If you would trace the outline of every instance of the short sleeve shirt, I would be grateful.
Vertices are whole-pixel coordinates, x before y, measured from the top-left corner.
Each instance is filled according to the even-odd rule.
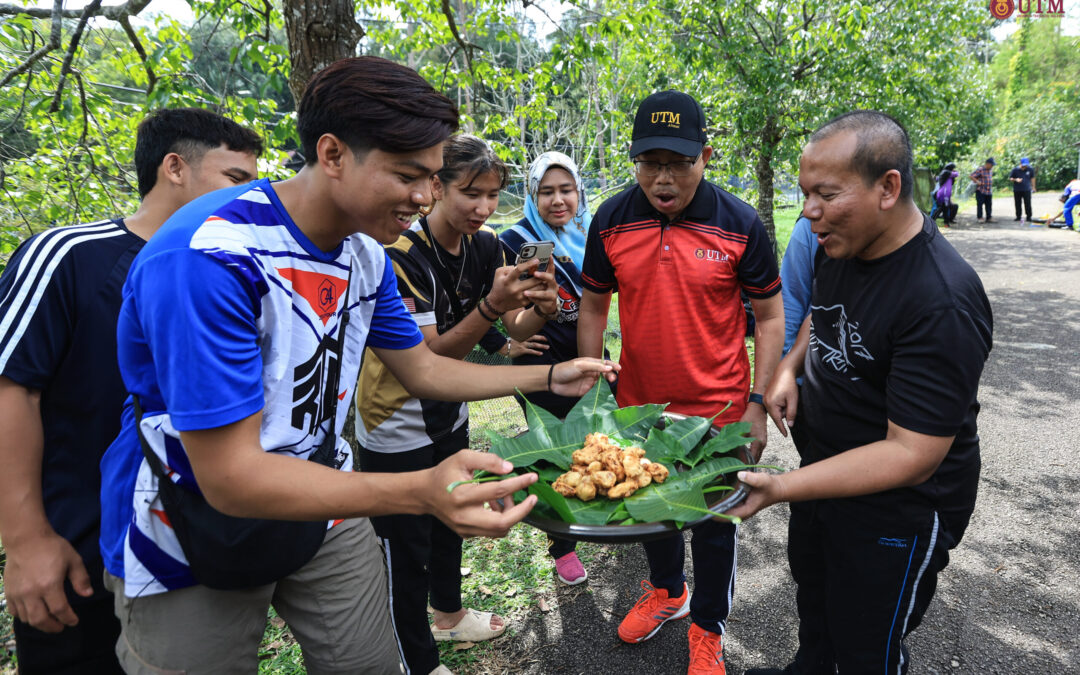
[[[100,472],[97,464],[119,430],[121,409],[126,394],[116,359],[116,324],[121,302],[121,291],[129,266],[145,241],[128,231],[121,220],[108,220],[95,223],[57,228],[36,235],[24,242],[11,257],[0,280],[0,374],[28,388],[41,392],[41,422],[43,429],[42,495],[46,516],[55,531],[74,545],[85,561],[99,561],[98,540]]]
[[[1010,174],[1010,178],[1018,178],[1022,181],[1012,183],[1014,192],[1028,192],[1032,191],[1032,182],[1036,175],[1036,170],[1032,167],[1018,167],[1013,169]]]
[[[493,287],[495,271],[504,265],[504,256],[497,236],[491,228],[483,227],[476,234],[462,237],[461,253],[452,256],[430,236],[420,220],[409,228],[418,243],[405,234],[387,249],[404,304],[419,326],[435,326],[439,335],[456,326],[457,318],[452,305],[457,303],[461,316],[467,315]],[[358,410],[356,432],[358,442],[367,450],[386,453],[412,450],[436,443],[468,421],[468,404],[413,398],[372,351],[366,355],[361,375],[361,389],[357,401]],[[445,276],[454,287],[448,289],[442,280]]]
[[[670,223],[655,210],[637,184],[602,204],[593,219],[587,242],[582,276],[585,288],[598,293],[618,291],[622,344],[621,365],[617,397],[620,406],[667,402],[672,412],[712,417],[731,404],[716,420],[717,425],[739,420],[744,412],[750,384],[749,362],[744,341],[747,323],[739,292],[743,290],[752,298],[769,298],[782,290],[776,260],[764,227],[752,207],[703,179],[683,215]]]
[[[992,312],[979,277],[926,217],[922,232],[899,249],[876,260],[832,260],[819,251],[811,310],[812,326],[797,423],[807,429],[811,440],[803,452],[803,463],[810,463],[886,438],[889,421],[911,431],[934,436],[956,436],[948,454],[933,476],[921,485],[855,498],[866,503],[885,500],[898,505],[898,515],[907,507],[961,508],[973,506],[979,467],[979,440],[976,427],[978,382],[992,343]]]
[[[329,431],[340,434],[348,411],[333,400],[350,400],[365,345],[401,350],[417,345],[422,337],[402,302],[385,250],[363,234],[348,237],[332,252],[318,249],[293,222],[266,179],[246,185],[210,193],[188,204],[171,217],[135,260],[126,283],[118,327],[118,353],[121,372],[130,392],[139,396],[145,412],[140,426],[151,449],[180,486],[199,490],[180,438],[180,431],[220,428],[262,411],[261,444],[265,451],[305,460]],[[121,432],[102,460],[102,550],[108,571],[124,578],[128,595],[146,595],[186,587],[196,583],[157,496],[157,480],[143,456],[130,406],[125,409]],[[352,449],[339,435],[337,449],[341,470],[352,470]],[[340,393],[324,387],[340,353]],[[345,308],[351,313],[346,332],[340,331]]]

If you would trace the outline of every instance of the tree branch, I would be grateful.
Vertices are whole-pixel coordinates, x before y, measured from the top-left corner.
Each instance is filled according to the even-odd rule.
[[[39,60],[47,54],[60,46],[62,23],[61,16],[63,12],[63,0],[54,0],[54,5],[50,15],[52,20],[49,40],[39,49],[33,52],[23,63],[9,71],[0,81],[0,87],[4,86],[16,77],[27,71]]]
[[[93,0],[85,6],[83,14],[69,42],[68,49],[63,62],[56,91],[50,109],[51,114],[57,112],[60,107],[61,98],[67,76],[71,71],[71,65],[78,48],[81,38],[90,17],[101,5],[102,0]]]
[[[148,95],[153,91],[157,81],[156,75],[149,61],[148,56],[142,44],[132,26],[128,16],[121,16],[118,21],[141,60],[148,77],[148,83],[146,91]]]
[[[471,54],[474,48],[481,48],[471,43],[466,42],[461,36],[457,27],[455,18],[452,11],[448,0],[441,0],[441,10],[447,20],[449,28],[455,40],[461,48],[469,70],[474,75]]]
[[[122,5],[100,7],[90,16],[99,16],[113,21],[117,21],[124,16],[128,17],[137,15],[149,4],[151,0],[130,0]],[[55,6],[53,10],[37,7],[26,7],[12,4],[0,3],[0,16],[24,15],[39,19],[54,18]],[[59,18],[72,19],[80,18],[83,14],[83,10],[79,9],[63,10],[61,1]]]
[[[100,0],[80,10],[63,10],[63,0],[55,0],[51,10],[45,8],[31,7],[0,3],[0,16],[27,16],[34,18],[52,20],[49,40],[19,65],[8,71],[0,81],[0,87],[7,85],[11,80],[28,71],[44,56],[60,47],[61,39],[62,20],[66,18],[80,18],[82,27],[88,19],[99,16],[117,22],[138,14],[149,4],[151,0],[130,0],[122,5],[102,7]],[[58,89],[58,96],[63,84],[63,80],[70,65],[70,56],[74,54],[74,49],[69,49],[69,58],[65,58],[65,68],[61,75],[61,83]],[[77,39],[72,41],[77,45]]]

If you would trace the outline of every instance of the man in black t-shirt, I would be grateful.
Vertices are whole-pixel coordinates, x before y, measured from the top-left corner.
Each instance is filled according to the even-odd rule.
[[[113,595],[103,588],[103,564],[98,544],[100,513],[100,458],[120,429],[120,413],[126,395],[116,358],[117,318],[128,268],[141,247],[176,209],[203,193],[255,179],[262,143],[258,135],[219,115],[200,109],[166,109],[153,113],[139,125],[134,157],[141,203],[134,216],[48,230],[26,240],[11,257],[0,280],[0,467],[0,534],[7,554],[4,589],[14,627],[20,674],[51,673],[98,675],[121,672],[114,650],[121,629],[113,610]]]
[[[992,338],[991,309],[978,276],[912,201],[912,152],[906,131],[892,118],[873,111],[858,111],[833,119],[813,134],[801,158],[799,183],[806,197],[804,213],[819,241],[810,314],[792,350],[779,367],[765,394],[766,407],[783,434],[791,426],[802,434],[800,469],[779,475],[739,473],[754,489],[745,503],[729,513],[746,517],[778,501],[791,501],[788,556],[797,591],[800,646],[794,662],[785,671],[756,669],[747,673],[906,672],[909,660],[903,638],[919,624],[934,592],[937,574],[948,562],[948,551],[958,543],[973,511],[980,467],[976,391]]]
[[[1020,164],[1010,172],[1009,179],[1013,184],[1014,201],[1016,217],[1014,221],[1021,221],[1021,209],[1022,205],[1028,223],[1032,222],[1032,207],[1031,196],[1035,188],[1035,182],[1036,171],[1030,164],[1029,159],[1025,157],[1020,160]]]

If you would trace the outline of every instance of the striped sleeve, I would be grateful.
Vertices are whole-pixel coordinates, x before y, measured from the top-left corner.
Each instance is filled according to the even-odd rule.
[[[602,233],[611,216],[611,210],[605,202],[594,217],[587,235],[586,245],[582,271],[582,279],[584,288],[598,294],[604,294],[619,290],[614,269],[606,250]]]
[[[22,244],[13,255],[0,278],[0,374],[32,389],[42,389],[46,387],[67,351],[76,317],[76,289],[95,280],[76,278],[79,270],[75,262],[79,246],[105,238],[123,236],[125,231],[109,220],[96,223],[53,229],[34,236]]]
[[[749,297],[759,299],[768,298],[781,291],[781,280],[775,255],[762,222],[756,215],[749,229],[745,250],[739,262],[738,275],[741,284]]]

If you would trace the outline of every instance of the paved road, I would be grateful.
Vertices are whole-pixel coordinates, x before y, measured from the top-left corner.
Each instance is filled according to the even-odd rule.
[[[1076,423],[1080,412],[1080,234],[1016,224],[999,218],[995,225],[976,225],[972,213],[945,234],[981,275],[995,313],[995,346],[981,382],[982,413],[979,418],[984,466],[976,511],[966,536],[939,579],[939,591],[920,629],[909,640],[913,662],[910,673],[1080,673],[1080,477]],[[637,584],[648,574],[640,546],[602,547],[589,567],[590,582],[575,588],[562,587],[547,599],[553,610],[526,616],[516,636],[504,638],[484,672],[617,674],[686,673],[688,619],[666,626],[655,638],[639,646],[623,645],[616,636],[617,624],[641,592]],[[796,647],[793,585],[785,561],[787,507],[775,507],[742,526],[737,597],[726,643],[728,673],[737,674],[750,667],[787,664]],[[798,463],[793,446],[774,433],[765,459],[791,468]]]

